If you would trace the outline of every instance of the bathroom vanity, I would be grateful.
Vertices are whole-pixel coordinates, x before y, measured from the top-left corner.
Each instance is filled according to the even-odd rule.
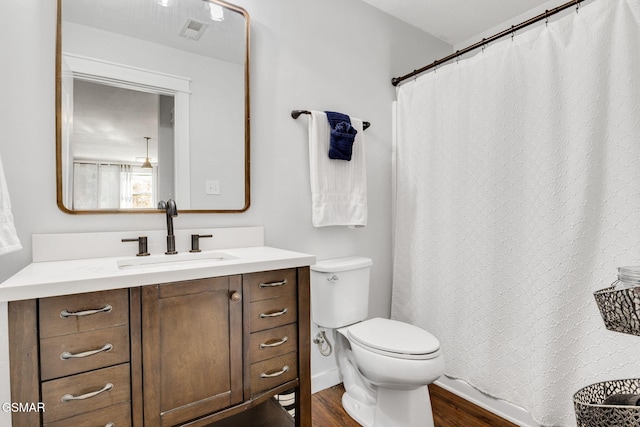
[[[245,229],[196,230],[215,236],[204,243],[202,252],[191,254],[186,247],[178,247],[178,258],[163,254],[150,244],[151,256],[105,256],[80,259],[48,259],[51,248],[77,247],[77,239],[101,239],[104,243],[93,251],[114,251],[110,247],[132,233],[96,233],[89,235],[34,236],[34,263],[0,285],[0,301],[8,301],[8,331],[10,362],[11,402],[43,404],[44,410],[12,412],[12,427],[29,426],[91,425],[148,427],[181,426],[311,426],[309,268],[315,261],[314,256],[262,246],[262,228]],[[295,389],[295,422],[271,396]],[[175,233],[179,244],[187,245],[190,230]],[[150,232],[149,242],[158,240]],[[246,238],[231,237],[244,234]]]

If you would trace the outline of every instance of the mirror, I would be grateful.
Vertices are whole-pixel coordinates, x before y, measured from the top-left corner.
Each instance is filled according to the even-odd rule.
[[[59,208],[68,213],[134,213],[157,212],[160,200],[174,199],[180,212],[226,213],[246,211],[250,204],[249,160],[249,15],[244,9],[219,0],[58,0],[56,75],[56,107],[57,200]]]

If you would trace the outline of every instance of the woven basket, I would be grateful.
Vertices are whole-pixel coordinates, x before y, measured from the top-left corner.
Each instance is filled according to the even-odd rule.
[[[613,285],[609,287],[598,291],[593,294],[607,329],[618,332],[626,333],[640,336],[640,287],[631,288],[619,290],[615,290]]]
[[[603,427],[607,426],[626,427],[636,427],[640,426],[640,406],[603,405],[602,403],[608,396],[620,393],[640,394],[640,378],[636,379],[627,379],[602,382],[590,385],[581,389],[575,393],[573,398],[576,417],[578,427]]]

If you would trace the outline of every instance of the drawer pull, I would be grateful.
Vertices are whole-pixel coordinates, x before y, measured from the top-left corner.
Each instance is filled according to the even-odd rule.
[[[60,313],[60,317],[65,318],[73,316],[80,317],[84,316],[91,315],[103,312],[111,312],[112,308],[112,306],[108,304],[105,307],[98,309],[81,311],[77,312],[70,312],[66,310],[64,310]]]
[[[108,352],[113,348],[113,344],[108,343],[100,348],[95,350],[91,350],[80,353],[74,354],[66,351],[61,354],[60,357],[62,360],[66,360],[76,358],[82,358],[94,355],[103,352]]]
[[[107,383],[102,389],[82,395],[78,396],[74,396],[70,394],[66,394],[61,397],[62,402],[67,402],[77,400],[83,400],[94,397],[104,392],[111,390],[115,386],[111,383]]]
[[[285,308],[280,311],[273,312],[269,313],[261,313],[260,316],[261,319],[275,317],[281,316],[287,313],[287,308]]]
[[[264,379],[277,377],[287,372],[288,372],[289,368],[286,364],[282,369],[282,370],[272,373],[269,374],[265,373],[261,373],[260,376],[261,379]]]
[[[267,283],[261,283],[259,284],[259,288],[273,287],[282,286],[287,284],[287,280],[285,278],[284,280],[275,282]]]
[[[265,343],[261,343],[260,346],[261,349],[275,347],[279,346],[287,342],[289,337],[285,336],[280,340],[278,341],[274,340],[270,341],[272,342]]]

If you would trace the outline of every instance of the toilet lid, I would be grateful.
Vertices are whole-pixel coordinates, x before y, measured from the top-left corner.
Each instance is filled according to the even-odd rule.
[[[374,318],[348,327],[348,336],[356,342],[375,351],[376,350],[387,353],[393,356],[403,358],[429,358],[440,349],[440,344],[438,340],[428,332],[416,326],[394,320],[378,318]]]

